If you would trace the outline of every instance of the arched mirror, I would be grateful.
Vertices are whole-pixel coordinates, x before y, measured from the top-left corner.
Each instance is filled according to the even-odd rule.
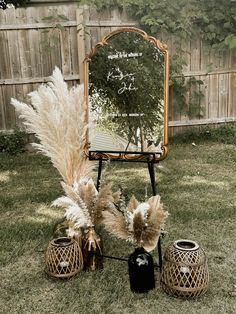
[[[123,28],[112,32],[94,47],[84,60],[85,84],[85,97],[87,105],[87,116],[90,127],[88,132],[89,154],[90,159],[108,159],[142,161],[158,161],[163,159],[167,156],[168,132],[168,80],[169,76],[168,53],[167,47],[157,39],[149,36],[142,30],[135,28]]]

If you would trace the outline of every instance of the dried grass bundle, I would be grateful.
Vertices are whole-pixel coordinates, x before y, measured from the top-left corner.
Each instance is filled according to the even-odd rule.
[[[31,101],[31,106],[12,98],[11,102],[22,119],[27,131],[35,134],[40,141],[40,144],[33,144],[37,149],[50,158],[53,164],[57,169],[61,175],[65,183],[71,186],[81,178],[89,175],[94,167],[94,162],[88,160],[84,153],[86,142],[86,135],[88,126],[85,120],[85,105],[83,91],[83,84],[69,89],[63,78],[61,71],[56,67],[51,78],[51,82],[46,85],[42,84],[37,90],[29,94]]]
[[[71,233],[73,228],[75,229],[82,228],[87,229],[94,226],[96,224],[100,223],[101,219],[101,211],[106,210],[112,211],[115,207],[115,202],[118,201],[120,193],[119,191],[115,193],[111,190],[111,184],[106,185],[98,192],[91,178],[83,178],[77,183],[76,181],[71,187],[63,182],[61,183],[66,195],[58,198],[51,204],[54,206],[59,206],[65,208],[65,215],[66,219],[72,222],[74,227],[70,227]]]
[[[130,200],[126,206],[118,209],[117,207],[112,208],[112,210],[107,209],[102,213],[103,219],[102,221],[104,225],[106,230],[119,238],[124,239],[138,246],[143,246],[148,252],[154,249],[156,245],[160,235],[161,231],[164,227],[165,222],[168,216],[168,212],[163,210],[163,206],[160,201],[160,196],[157,195],[149,198],[147,202],[139,203],[133,195]]]

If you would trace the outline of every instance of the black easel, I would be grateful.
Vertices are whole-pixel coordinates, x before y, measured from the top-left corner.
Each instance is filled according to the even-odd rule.
[[[92,160],[97,160],[99,161],[98,168],[97,182],[96,187],[98,191],[100,187],[101,176],[102,172],[102,162],[108,160],[101,157],[99,159],[98,155],[99,157],[98,151],[90,151],[89,154],[89,159]],[[155,177],[154,164],[155,162],[151,160],[147,160],[149,159],[148,156],[151,154],[147,152],[147,159],[141,162],[147,162],[150,179],[152,188],[153,195],[154,197],[157,193],[156,192],[156,184]],[[160,263],[156,266],[161,269],[162,267],[162,258],[161,241],[159,236],[157,247],[157,249],[159,262]],[[116,257],[108,256],[103,256],[103,257],[120,260],[125,261],[127,260],[125,259]],[[129,161],[127,160],[114,159],[112,160],[121,161]],[[116,152],[111,152],[114,153],[118,153]],[[98,157],[93,157],[96,156]]]

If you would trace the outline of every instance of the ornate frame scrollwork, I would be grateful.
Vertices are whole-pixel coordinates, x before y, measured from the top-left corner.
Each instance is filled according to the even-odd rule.
[[[84,60],[84,93],[86,105],[86,121],[89,122],[89,68],[89,64],[92,58],[96,53],[99,48],[107,45],[110,38],[120,33],[127,32],[131,32],[136,33],[142,36],[144,40],[148,41],[158,48],[163,54],[164,58],[164,103],[164,131],[162,147],[161,148],[162,152],[140,152],[118,151],[92,151],[88,148],[90,148],[89,138],[87,133],[87,142],[85,150],[86,155],[91,159],[96,160],[108,160],[135,161],[139,161],[158,162],[161,160],[165,159],[168,154],[168,114],[169,92],[169,55],[168,50],[166,45],[160,42],[160,40],[154,37],[150,36],[145,32],[137,28],[129,27],[120,28],[110,33],[106,36],[92,48],[90,52],[86,56]]]

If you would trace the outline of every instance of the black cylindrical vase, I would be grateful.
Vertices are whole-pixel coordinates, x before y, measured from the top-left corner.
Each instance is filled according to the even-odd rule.
[[[152,256],[143,248],[142,247],[140,248],[136,248],[134,252],[129,257],[128,261],[128,265],[130,284],[131,291],[139,293],[145,293],[152,289],[156,288],[155,287],[154,267],[153,260]]]

